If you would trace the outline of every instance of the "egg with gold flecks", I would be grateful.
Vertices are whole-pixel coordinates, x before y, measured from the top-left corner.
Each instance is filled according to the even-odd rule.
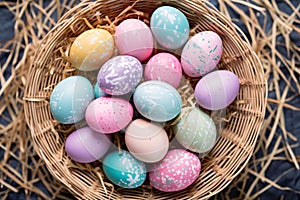
[[[187,149],[199,153],[205,153],[211,150],[214,146],[216,142],[217,136],[217,132],[216,127],[212,118],[198,108],[196,107],[184,107],[181,113],[179,122],[174,126],[175,137],[180,144]]]
[[[144,163],[136,159],[128,152],[124,150],[119,151],[115,151],[111,153],[110,153],[104,158],[103,163],[103,169],[104,173],[111,182],[118,186],[125,188],[136,188],[143,184],[146,178],[146,174],[147,172],[146,167]]]
[[[182,190],[189,186],[197,179],[199,174],[201,170],[201,164],[199,158],[194,154],[185,150],[181,149],[175,149],[168,152],[166,156],[159,163],[155,163],[149,174],[150,184],[155,188],[161,191],[168,192],[174,192]]]
[[[70,54],[69,58],[72,65],[77,69],[84,71],[89,71],[98,70],[108,59],[112,57],[114,50],[114,43],[113,36],[107,31],[103,29],[92,29],[84,32],[79,35],[75,40],[72,45],[70,49]]]

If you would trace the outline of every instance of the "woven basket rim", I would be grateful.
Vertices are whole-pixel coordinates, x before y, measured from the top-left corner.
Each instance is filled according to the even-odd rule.
[[[216,194],[225,188],[243,169],[251,157],[265,114],[265,109],[267,101],[267,81],[263,75],[263,67],[256,53],[252,50],[249,42],[243,32],[220,12],[210,3],[204,0],[183,0],[179,2],[175,0],[167,1],[141,0],[136,2],[137,5],[144,5],[148,6],[152,3],[151,8],[157,7],[161,4],[168,4],[177,7],[184,12],[189,8],[193,8],[192,14],[186,13],[189,19],[199,19],[194,15],[201,14],[207,21],[209,17],[215,27],[213,27],[215,31],[219,32],[226,41],[232,39],[233,44],[228,49],[224,46],[225,52],[228,57],[225,56],[220,68],[228,69],[237,73],[241,81],[244,93],[239,95],[244,97],[237,100],[243,100],[249,103],[242,103],[233,108],[237,110],[239,115],[242,119],[239,121],[235,115],[229,124],[245,125],[247,130],[250,132],[249,136],[243,135],[234,136],[234,131],[241,127],[228,126],[230,131],[221,134],[221,140],[208,157],[212,156],[214,160],[207,163],[205,171],[205,175],[201,176],[188,190],[174,194],[162,193],[146,187],[142,189],[142,192],[137,190],[127,191],[108,191],[102,188],[92,187],[87,191],[85,185],[93,185],[92,182],[98,180],[94,185],[98,186],[102,184],[103,180],[101,170],[97,169],[89,175],[85,175],[75,170],[71,172],[67,167],[72,165],[66,157],[60,135],[54,128],[59,125],[54,122],[49,113],[48,98],[52,88],[49,91],[44,89],[45,87],[58,82],[63,78],[62,69],[58,67],[53,69],[48,65],[46,61],[55,62],[59,61],[49,58],[54,55],[58,56],[58,52],[55,48],[61,35],[69,31],[72,24],[84,24],[84,17],[93,17],[88,14],[95,13],[94,9],[106,7],[107,13],[112,6],[114,8],[131,5],[134,1],[120,2],[115,0],[90,2],[85,0],[69,11],[59,20],[57,24],[47,35],[42,41],[35,54],[33,62],[28,75],[28,82],[25,89],[25,101],[24,105],[26,120],[31,132],[33,144],[35,149],[39,155],[46,163],[51,174],[65,184],[74,195],[79,198],[98,199],[134,197],[134,196],[144,194],[144,198],[156,198],[167,199],[174,195],[182,199],[189,198],[206,199]],[[91,166],[84,164],[81,170],[87,171],[91,170]],[[239,66],[244,67],[240,69],[230,65],[232,62]],[[226,146],[225,150],[222,152],[221,144]],[[235,148],[237,152],[231,153],[231,148]],[[227,165],[233,165],[234,167],[226,169]],[[236,153],[240,153],[242,158],[238,158]],[[83,30],[78,26],[77,32]],[[110,188],[110,184],[106,183],[106,187]],[[203,186],[204,183],[209,183],[208,186]],[[230,160],[233,156],[236,160]],[[48,79],[43,82],[46,76]],[[226,158],[226,151],[229,158]],[[235,55],[236,51],[240,53]],[[249,77],[245,78],[247,74]]]

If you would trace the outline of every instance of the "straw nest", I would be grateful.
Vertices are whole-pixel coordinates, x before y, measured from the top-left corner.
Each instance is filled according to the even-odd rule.
[[[242,33],[225,17],[217,10],[207,2],[197,0],[167,1],[146,0],[134,1],[101,0],[94,2],[83,2],[69,11],[45,37],[37,49],[30,69],[25,92],[24,105],[26,120],[31,132],[33,145],[38,154],[45,162],[50,172],[58,179],[67,186],[74,195],[81,199],[121,199],[125,198],[134,199],[144,199],[148,198],[159,199],[169,199],[173,198],[184,199],[194,198],[199,199],[205,199],[218,193],[235,178],[247,163],[253,152],[264,117],[266,105],[266,84],[261,63],[247,41],[241,38]],[[222,37],[224,49],[221,61],[218,66],[219,69],[226,69],[234,72],[239,77],[241,84],[240,92],[236,100],[227,110],[227,117],[218,142],[211,152],[203,158],[202,172],[194,184],[185,190],[177,193],[164,193],[151,188],[148,182],[138,189],[129,190],[119,188],[111,184],[103,174],[100,163],[86,164],[81,164],[71,161],[64,150],[64,143],[67,136],[76,127],[61,125],[51,117],[49,105],[49,99],[51,92],[56,84],[63,79],[76,73],[68,61],[68,50],[73,39],[85,30],[97,27],[105,28],[113,33],[116,21],[129,17],[142,18],[146,23],[154,9],[165,4],[177,7],[188,17],[192,30],[191,34],[206,30],[211,30],[217,32]]]

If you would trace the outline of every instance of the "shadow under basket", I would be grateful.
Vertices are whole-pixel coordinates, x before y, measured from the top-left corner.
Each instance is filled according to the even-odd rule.
[[[24,101],[26,118],[27,123],[31,130],[32,140],[36,151],[45,162],[51,174],[62,182],[78,199],[189,199],[206,199],[216,194],[226,187],[240,172],[244,168],[252,154],[264,119],[267,95],[267,85],[262,66],[257,56],[248,43],[241,38],[242,33],[220,12],[206,1],[196,0],[143,0],[137,1],[99,0],[94,2],[84,1],[65,14],[51,31],[45,37],[37,50],[29,72]],[[50,115],[49,98],[54,87],[61,80],[76,73],[68,61],[68,52],[72,40],[81,33],[93,27],[102,26],[110,30],[112,34],[115,26],[113,22],[117,17],[128,17],[132,15],[125,13],[126,9],[131,8],[136,16],[144,20],[149,19],[153,11],[161,5],[168,5],[178,8],[187,16],[192,30],[196,33],[207,30],[214,31],[219,34],[223,42],[223,55],[217,69],[224,69],[232,71],[240,78],[241,87],[237,98],[225,111],[230,114],[220,134],[217,144],[202,160],[202,170],[197,180],[185,190],[174,193],[161,192],[151,187],[148,180],[140,187],[136,189],[123,189],[113,185],[104,175],[101,167],[101,163],[81,164],[71,161],[64,149],[66,137],[75,129],[74,125],[61,125]],[[122,12],[126,14],[120,16]]]

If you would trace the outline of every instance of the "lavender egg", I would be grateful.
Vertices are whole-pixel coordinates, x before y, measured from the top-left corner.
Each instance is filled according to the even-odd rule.
[[[233,73],[229,71],[225,70],[219,70],[210,73],[204,76],[197,84],[195,90],[195,97],[198,104],[203,107],[210,110],[219,110],[224,108],[231,104],[237,96],[239,91],[240,85],[239,78]]]
[[[143,69],[142,65],[139,60],[132,56],[122,55],[123,56],[118,56],[111,59],[106,62],[101,68],[98,74],[97,80],[100,88],[107,94],[114,95],[123,95],[128,93],[134,89],[138,85],[142,78],[143,74]]]
[[[111,136],[96,132],[90,128],[88,127],[84,127],[73,132],[67,137],[65,145],[65,150],[72,160],[82,163],[88,163],[93,162],[99,159],[104,155],[106,154],[112,143],[111,142]]]

